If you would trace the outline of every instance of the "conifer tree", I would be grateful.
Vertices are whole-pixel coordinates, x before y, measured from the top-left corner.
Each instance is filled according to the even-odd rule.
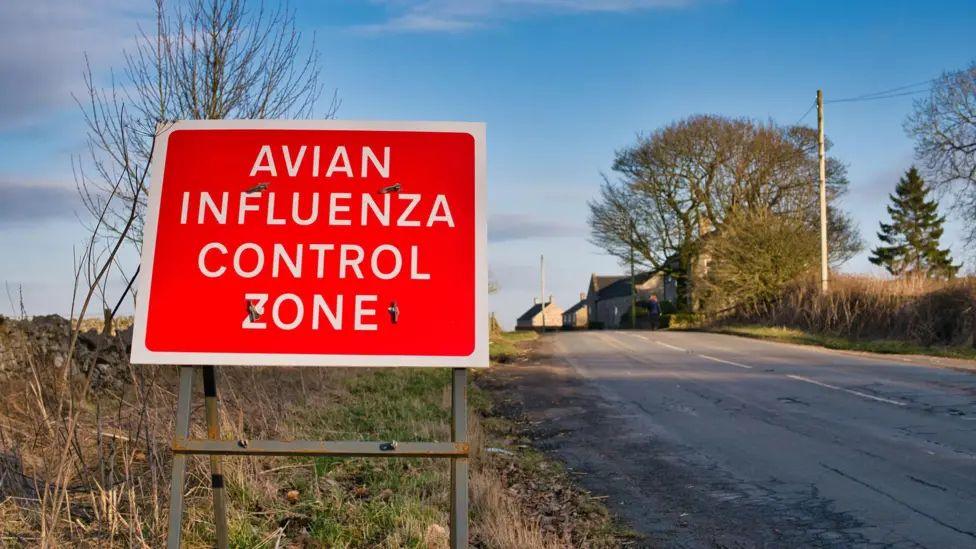
[[[882,266],[891,274],[897,276],[921,276],[945,278],[952,278],[961,266],[953,264],[948,249],[939,249],[945,217],[938,214],[938,203],[934,200],[927,200],[930,189],[913,165],[900,180],[893,195],[889,195],[891,202],[887,209],[892,221],[889,225],[881,222],[878,237],[884,244],[875,248],[869,260],[874,264]]]

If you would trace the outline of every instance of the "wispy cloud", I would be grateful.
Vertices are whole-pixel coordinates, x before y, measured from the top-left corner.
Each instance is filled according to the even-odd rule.
[[[84,58],[87,53],[97,69],[106,69],[104,65],[121,59],[123,45],[137,33],[135,21],[144,18],[146,13],[133,12],[131,3],[121,0],[94,0],[83,2],[72,0],[2,0],[0,4],[0,131],[20,128],[33,124],[57,110],[72,106],[71,91],[81,89]]]
[[[0,181],[0,227],[15,225],[21,225],[39,223],[56,219],[69,219],[81,206],[77,192],[71,188],[47,185],[33,185]]]
[[[538,238],[567,237],[578,237],[582,235],[585,228],[581,225],[543,219],[531,214],[494,214],[489,217],[488,228],[488,237],[490,242],[500,242]]]
[[[502,21],[555,14],[592,13],[622,13],[657,9],[683,7],[695,3],[699,0],[376,0],[377,3],[385,5],[390,15],[385,21],[359,27],[360,30],[371,32],[461,32],[498,23]]]

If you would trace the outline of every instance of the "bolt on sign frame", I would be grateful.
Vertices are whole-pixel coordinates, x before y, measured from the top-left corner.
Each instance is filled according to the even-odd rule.
[[[174,440],[168,548],[180,546],[187,455],[209,455],[217,548],[228,545],[227,507],[221,456],[431,457],[451,459],[451,547],[467,547],[468,513],[467,368],[487,367],[486,161],[484,124],[443,122],[239,121],[182,121],[159,127],[154,147],[131,362],[138,364],[174,364],[180,367]],[[216,365],[275,366],[452,367],[451,438],[450,442],[320,441],[226,440],[220,434]],[[195,370],[202,372],[207,439],[189,438]],[[208,315],[187,314],[187,302]],[[444,322],[444,302],[456,315]]]

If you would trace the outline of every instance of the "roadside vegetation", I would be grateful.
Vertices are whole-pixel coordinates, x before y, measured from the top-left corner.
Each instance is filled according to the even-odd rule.
[[[817,276],[810,272],[816,255],[796,250],[815,250],[816,240],[789,233],[789,228],[774,229],[780,220],[766,217],[741,229],[736,221],[704,246],[716,259],[707,273],[700,277],[704,295],[709,299],[709,326],[742,334],[853,350],[960,357],[976,357],[976,277],[955,278],[960,266],[954,263],[947,249],[939,247],[946,217],[938,215],[938,204],[930,198],[930,189],[914,166],[898,182],[888,210],[892,222],[881,222],[878,236],[883,245],[873,248],[870,260],[888,271],[892,278],[833,274],[828,292],[823,292]]]
[[[0,545],[7,547],[158,547],[164,544],[168,514],[169,448],[175,404],[176,367],[130,366],[124,353],[126,330],[118,336],[103,336],[99,325],[79,338],[78,355],[98,366],[86,372],[74,365],[68,369],[67,385],[61,385],[59,357],[63,357],[70,329],[66,320],[49,317],[38,321],[0,321]],[[233,547],[446,547],[448,538],[449,461],[413,458],[394,459],[249,457],[224,459]],[[450,374],[446,369],[218,368],[222,433],[225,438],[418,440],[428,441],[449,439]],[[472,383],[469,425],[473,453],[471,469],[471,537],[473,546],[500,548],[616,547],[620,538],[604,505],[573,485],[567,474],[523,441],[511,421],[493,413],[491,400]],[[213,537],[208,462],[204,457],[189,460],[184,539],[186,547],[210,547]],[[514,361],[522,352],[516,345],[531,335],[499,333],[492,337],[495,348]],[[205,436],[199,410],[194,419],[193,436]],[[101,346],[100,359],[88,354]],[[197,403],[203,401],[197,380]]]
[[[872,277],[838,276],[833,279],[829,293],[821,293],[818,280],[808,278],[786,287],[779,298],[760,307],[742,311],[725,319],[730,322],[792,327],[811,333],[844,338],[856,341],[883,340],[899,341],[925,347],[941,346],[946,347],[972,345],[976,297],[976,278],[941,280],[920,278],[904,279],[884,279]]]
[[[976,359],[976,347],[973,343],[976,326],[976,278],[971,277],[943,280],[925,278],[891,279],[863,276],[842,275],[832,278],[830,293],[821,293],[818,279],[811,277],[787,285],[776,298],[753,308],[741,308],[722,316],[697,315],[696,321],[671,326],[678,329],[703,329],[730,334],[838,349],[895,354],[915,354],[959,358]]]

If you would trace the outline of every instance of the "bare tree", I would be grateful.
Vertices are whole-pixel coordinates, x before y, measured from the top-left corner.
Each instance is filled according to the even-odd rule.
[[[632,247],[641,266],[671,275],[677,282],[680,301],[684,302],[692,266],[698,257],[704,240],[723,231],[729,212],[764,210],[789,217],[810,227],[818,227],[816,133],[809,128],[780,126],[770,123],[706,115],[687,118],[660,129],[647,136],[639,136],[636,144],[617,153],[612,169],[621,177],[616,181],[605,180],[600,196],[590,203],[591,240],[624,262],[629,262]],[[848,217],[834,206],[847,187],[846,166],[831,158],[827,168],[829,197],[832,259],[837,263],[846,260],[860,248],[860,241]]]
[[[969,230],[967,238],[969,244],[976,244],[976,60],[966,68],[958,71],[945,73],[933,83],[929,96],[916,102],[914,111],[908,118],[905,125],[907,132],[916,139],[916,155],[930,174],[930,182],[944,190],[955,190],[957,198],[953,207],[963,218]]]
[[[308,118],[314,114],[330,119],[338,107],[335,95],[323,111],[315,111],[323,90],[320,80],[319,56],[313,40],[306,42],[296,27],[294,14],[286,4],[269,10],[262,5],[252,6],[245,0],[189,0],[172,6],[155,0],[155,28],[139,30],[134,51],[126,52],[123,69],[113,73],[109,87],[100,88],[89,64],[85,70],[86,96],[80,103],[88,129],[89,162],[75,161],[76,182],[83,201],[94,218],[103,220],[97,225],[102,236],[122,236],[137,248],[141,248],[143,215],[148,194],[146,188],[152,143],[160,128],[173,121],[189,119],[262,118]],[[136,221],[129,223],[129,209],[134,204]]]

